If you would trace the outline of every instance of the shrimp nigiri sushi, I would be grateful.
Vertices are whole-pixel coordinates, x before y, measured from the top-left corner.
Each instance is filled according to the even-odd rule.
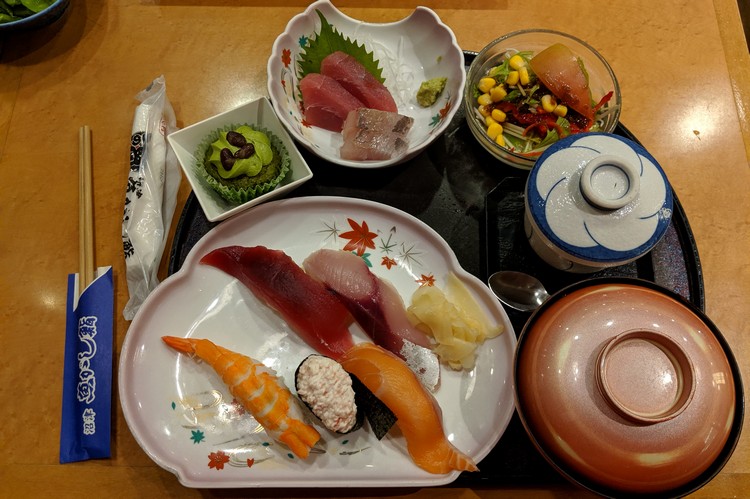
[[[307,458],[313,445],[320,439],[320,434],[311,426],[304,422],[304,416],[296,399],[273,370],[247,356],[237,353],[214,344],[210,340],[165,336],[161,339],[169,346],[182,353],[196,356],[211,366],[228,386],[230,392],[263,427],[269,436],[287,445],[296,456],[302,459]]]
[[[430,473],[443,474],[456,470],[461,471],[478,471],[477,467],[473,460],[453,446],[445,436],[440,408],[430,392],[425,389],[411,369],[397,356],[379,346],[369,343],[360,343],[345,353],[339,360],[344,369],[355,376],[397,416],[396,424],[400,429],[405,438],[408,452],[415,464]]]

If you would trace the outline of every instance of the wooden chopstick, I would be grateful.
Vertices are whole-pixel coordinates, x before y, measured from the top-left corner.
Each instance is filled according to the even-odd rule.
[[[82,126],[79,131],[79,256],[80,290],[82,291],[93,281],[94,271],[93,217],[92,173],[91,132],[89,126]]]

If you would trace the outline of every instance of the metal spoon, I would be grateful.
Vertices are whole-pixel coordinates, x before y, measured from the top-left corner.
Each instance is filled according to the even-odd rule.
[[[521,272],[513,271],[501,271],[493,274],[489,277],[488,282],[489,287],[500,301],[504,304],[514,309],[526,312],[535,310],[541,306],[550,296],[540,281],[536,278],[532,276]]]

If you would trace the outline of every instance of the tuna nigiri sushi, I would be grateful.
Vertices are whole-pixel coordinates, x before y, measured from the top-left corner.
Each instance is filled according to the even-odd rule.
[[[263,427],[269,436],[287,445],[295,455],[302,459],[307,458],[311,449],[320,438],[318,431],[306,423],[301,409],[296,399],[275,372],[254,359],[214,344],[210,340],[164,336],[163,341],[169,346],[182,353],[196,356],[207,363],[219,374],[231,393],[243,406]]]
[[[335,132],[341,132],[344,121],[351,110],[366,106],[349,92],[334,79],[328,76],[316,73],[309,73],[299,81],[299,87],[303,100],[305,121],[311,125]]]
[[[323,355],[337,359],[355,343],[348,328],[352,321],[351,315],[341,302],[326,289],[324,285],[309,276],[287,255],[283,251],[269,249],[262,246],[250,247],[230,246],[214,250],[203,257],[199,262],[216,267],[236,278],[245,285],[263,302],[278,312],[294,331],[310,346]]]
[[[472,459],[454,447],[446,438],[442,423],[442,414],[438,404],[403,361],[391,353],[376,345],[362,342],[354,347],[341,357],[340,362],[344,369],[354,375],[382,401],[397,417],[396,423],[405,438],[408,452],[415,464],[428,472],[438,474],[448,473],[454,470],[463,471],[477,471],[478,469]]]
[[[408,363],[417,374],[424,385],[433,390],[438,386],[440,377],[440,368],[438,356],[431,350],[431,340],[410,322],[403,301],[395,288],[388,282],[379,278],[370,271],[363,259],[353,253],[341,250],[321,249],[310,254],[303,262],[303,266],[308,275],[318,280],[335,293],[373,342],[396,354]]]
[[[402,155],[408,150],[408,140],[407,135],[413,124],[414,119],[397,113],[364,108],[359,108],[351,111],[344,122],[342,132],[344,141],[340,151],[342,159],[363,161],[364,160],[385,160]]]
[[[363,103],[365,107],[394,113],[397,112],[397,106],[389,90],[364,67],[357,59],[342,51],[336,51],[325,57],[320,63],[320,73],[336,80],[344,88]]]

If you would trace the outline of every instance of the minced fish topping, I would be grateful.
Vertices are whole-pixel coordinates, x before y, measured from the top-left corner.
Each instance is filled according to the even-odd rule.
[[[355,425],[357,409],[355,402],[355,396],[350,375],[335,360],[319,355],[311,355],[300,366],[296,376],[296,384],[298,396],[310,407],[312,411],[328,429],[342,433],[349,431]]]

